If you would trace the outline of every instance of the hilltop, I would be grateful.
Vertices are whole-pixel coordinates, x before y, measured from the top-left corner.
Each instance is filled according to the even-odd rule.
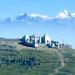
[[[75,50],[71,48],[65,47],[67,48],[60,48],[59,50],[55,48],[32,48],[24,46],[20,44],[19,45],[20,39],[2,39],[1,37],[0,42],[0,75],[74,75],[75,73],[75,65],[74,67],[75,63]]]

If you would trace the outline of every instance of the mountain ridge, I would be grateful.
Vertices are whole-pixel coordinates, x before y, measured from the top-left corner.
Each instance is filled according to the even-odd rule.
[[[12,22],[18,21],[16,22],[22,22],[30,20],[34,20],[33,21],[37,20],[42,21],[40,20],[46,21],[50,21],[55,19],[60,20],[65,20],[75,18],[75,13],[71,13],[66,9],[65,9],[61,11],[53,18],[51,17],[50,16],[37,13],[24,13],[17,16],[13,19],[9,17],[4,20],[4,23],[9,22],[7,23]],[[11,19],[12,19],[12,20],[11,21]]]

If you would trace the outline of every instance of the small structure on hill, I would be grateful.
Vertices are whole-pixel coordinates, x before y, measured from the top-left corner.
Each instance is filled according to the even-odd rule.
[[[46,34],[41,38],[41,42],[46,44],[50,44],[51,42],[51,38]]]
[[[35,34],[33,35],[31,35],[30,38],[30,43],[32,43],[34,47],[36,47],[40,46],[41,42],[41,37],[39,35]]]
[[[28,35],[24,35],[22,39],[24,42],[29,43],[30,41],[30,39]]]
[[[41,37],[39,35],[35,34],[33,35],[29,35],[31,36],[25,35],[24,36],[22,39],[23,44],[27,46],[34,47],[39,47],[41,43]]]
[[[52,37],[49,37],[46,33],[45,35],[41,37],[37,34],[33,34],[35,35],[29,35],[31,36],[25,35],[24,36],[22,39],[22,40],[24,44],[24,45],[32,47],[41,47],[39,46],[43,47],[43,46],[51,48],[57,48],[62,46],[58,43],[60,42],[54,41],[50,38]]]
[[[55,41],[51,41],[52,45],[52,47],[58,47],[59,43],[60,42]]]

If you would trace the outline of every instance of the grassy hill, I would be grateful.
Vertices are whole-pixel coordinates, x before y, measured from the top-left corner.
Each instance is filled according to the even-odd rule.
[[[51,49],[47,48],[30,48],[23,46],[19,44],[18,45],[19,40],[6,40],[6,39],[4,40],[0,39],[1,40],[0,45],[0,75],[75,75],[75,50],[70,48],[62,48],[58,50],[59,49],[49,48]]]

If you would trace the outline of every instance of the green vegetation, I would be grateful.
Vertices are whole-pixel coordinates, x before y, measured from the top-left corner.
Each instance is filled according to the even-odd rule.
[[[53,73],[54,69],[58,67],[59,65],[59,61],[58,60],[59,58],[55,51],[50,50],[52,51],[48,51],[44,50],[46,51],[36,50],[22,50],[18,51],[15,50],[11,51],[0,51],[0,58],[1,62],[0,67],[0,75],[18,75],[16,74],[21,75],[50,75],[48,74]],[[25,60],[26,61],[30,59],[30,58],[34,58],[36,63],[34,65],[33,63],[35,62],[31,62],[31,66],[30,64],[26,64],[22,62]],[[21,60],[21,62],[18,62],[18,60]],[[16,62],[13,61],[14,59],[15,61]]]
[[[57,49],[49,48],[28,48],[24,46],[19,45],[19,44],[14,41],[13,40],[11,44],[11,41],[6,41],[5,43],[3,40],[1,45],[0,43],[0,75],[75,75],[75,50],[71,48],[62,48],[58,50]]]
[[[62,69],[60,69],[58,74],[56,75],[75,75],[75,50],[70,48],[66,48],[64,49],[63,47],[62,51],[63,50],[64,59],[65,65]]]

